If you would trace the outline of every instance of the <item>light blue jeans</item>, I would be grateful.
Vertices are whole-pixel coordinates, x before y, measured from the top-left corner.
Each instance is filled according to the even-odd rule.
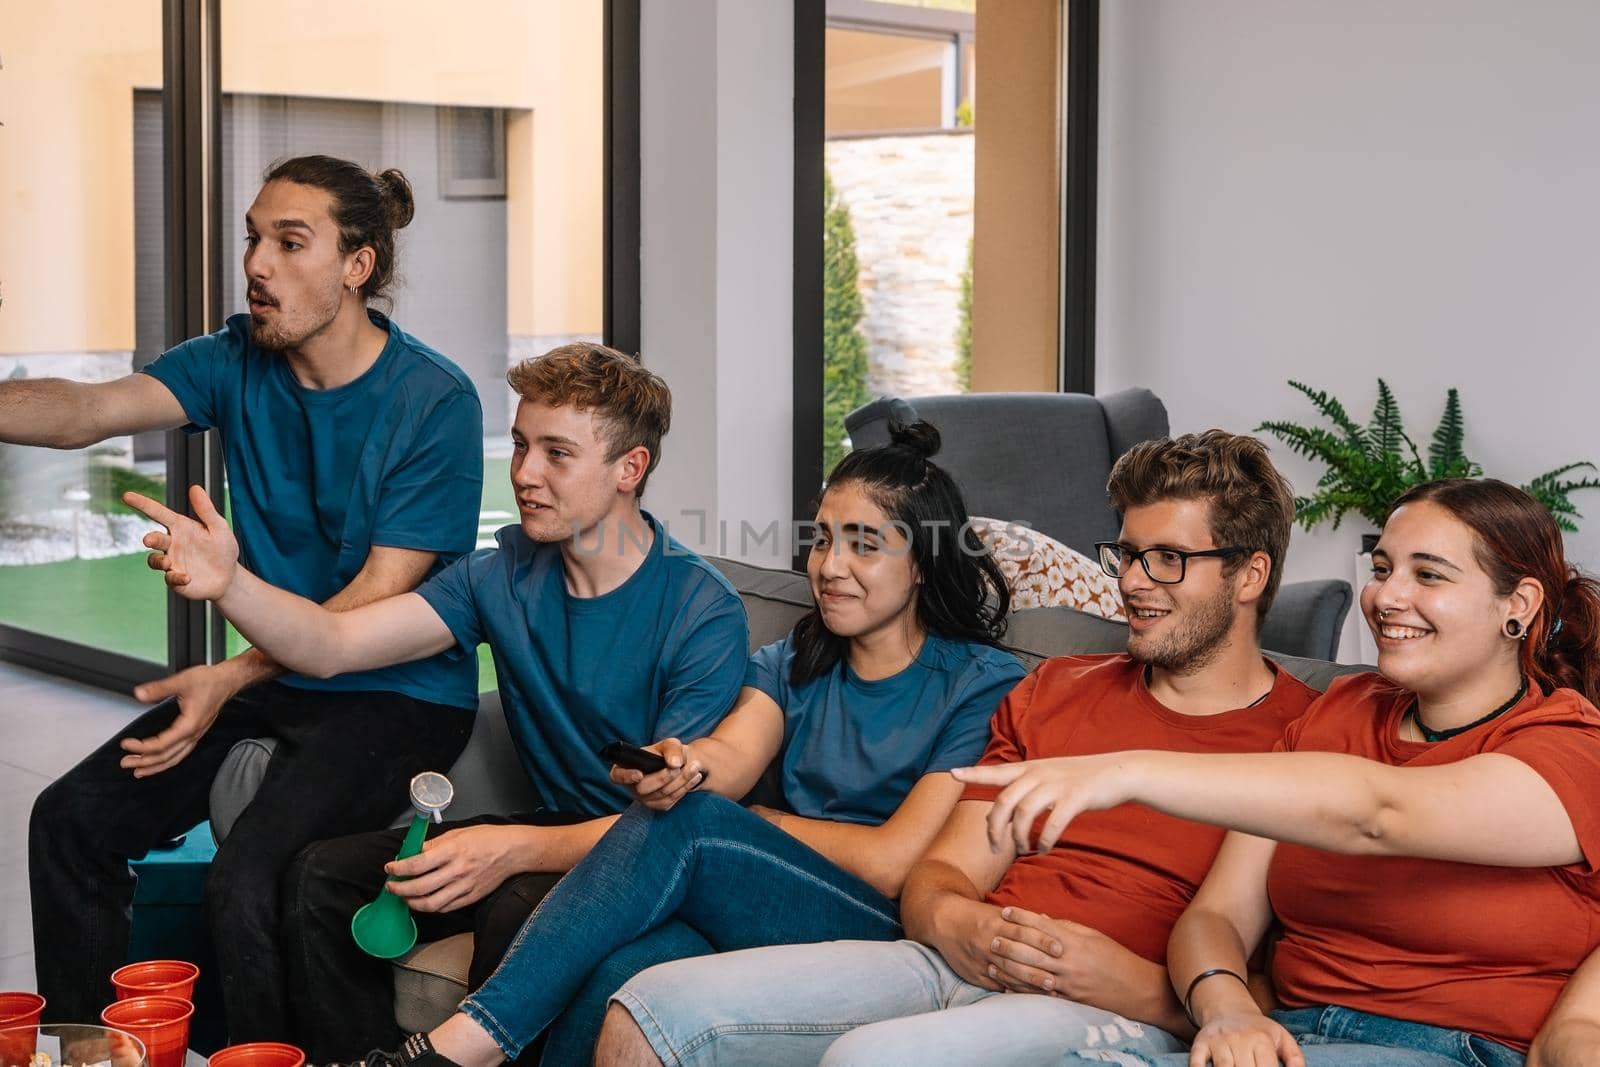
[[[1098,1009],[1051,996],[992,992],[962,980],[934,950],[916,942],[834,942],[755,949],[656,965],[631,980],[611,998],[629,1011],[664,1065],[739,1064],[885,1067],[947,1065],[1056,1065],[1065,1048],[1136,1048],[1154,1055],[1186,1047],[1168,1032]]]
[[[1336,1006],[1275,1011],[1272,1016],[1294,1036],[1304,1052],[1308,1067],[1523,1067],[1523,1055],[1506,1046],[1472,1034],[1370,1014]],[[1188,1067],[1187,1054],[1152,1057],[1124,1044],[1114,1051],[1082,1051],[1064,1058],[1065,1065],[1091,1064],[1156,1065],[1160,1067]]]

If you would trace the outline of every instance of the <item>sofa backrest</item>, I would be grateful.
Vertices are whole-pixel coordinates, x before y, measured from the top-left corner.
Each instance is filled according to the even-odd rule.
[[[943,444],[936,461],[951,474],[961,490],[970,514],[1026,524],[1090,556],[1095,542],[1116,539],[1121,521],[1106,500],[1106,484],[1113,462],[1137,442],[1168,435],[1169,423],[1164,405],[1149,389],[1130,389],[1100,397],[1068,393],[981,393],[913,398],[880,398],[851,413],[845,421],[853,448],[886,444],[889,420],[926,419],[940,429]]]
[[[1126,647],[1127,625],[1062,606],[1021,610],[1012,614],[1003,646],[1016,655],[1029,670],[1052,656],[1121,652]],[[708,560],[718,567],[740,593],[749,615],[751,651],[784,636],[812,606],[807,576],[796,572],[757,567],[737,561],[713,557]],[[1315,690],[1323,691],[1335,676],[1372,668],[1334,663],[1324,660],[1271,652],[1267,653]],[[1348,584],[1341,583],[1348,597]]]

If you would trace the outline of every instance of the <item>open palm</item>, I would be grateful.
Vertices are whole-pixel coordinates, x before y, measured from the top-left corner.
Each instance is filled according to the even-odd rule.
[[[235,574],[238,557],[238,544],[232,532],[202,487],[195,485],[189,488],[190,503],[199,521],[180,514],[149,498],[133,492],[124,493],[124,503],[166,528],[166,532],[153,532],[144,536],[143,545],[154,550],[146,560],[151,568],[164,573],[167,585],[186,598],[196,600],[215,600],[226,592]]]

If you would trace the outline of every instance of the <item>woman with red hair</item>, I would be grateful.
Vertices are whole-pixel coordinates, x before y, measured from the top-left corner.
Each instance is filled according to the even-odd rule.
[[[1286,733],[1279,753],[1233,756],[1132,752],[957,770],[964,781],[1004,786],[990,814],[990,836],[1011,835],[1020,849],[1050,847],[1076,813],[1134,802],[1231,829],[1209,875],[1171,935],[1168,958],[1173,985],[1199,1031],[1190,1054],[1154,1061],[1124,1053],[1080,1052],[1078,1061],[1234,1065],[1520,1065],[1562,988],[1600,941],[1600,716],[1600,589],[1564,558],[1560,531],[1549,513],[1522,490],[1493,480],[1447,480],[1414,487],[1394,504],[1373,557],[1373,575],[1361,593],[1361,609],[1378,642],[1378,672],[1340,678]],[[1268,1013],[1249,993],[1247,963],[1275,921],[1283,927],[1269,964],[1280,1007]],[[1013,952],[1019,978],[1044,980],[1053,961],[1020,945]]]

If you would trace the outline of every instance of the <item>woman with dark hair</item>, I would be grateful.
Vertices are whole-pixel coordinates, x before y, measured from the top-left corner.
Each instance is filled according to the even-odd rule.
[[[987,743],[989,721],[1004,694],[1025,674],[1018,660],[996,647],[1009,601],[999,569],[972,533],[959,491],[948,474],[931,461],[940,444],[934,426],[892,426],[890,445],[849,453],[834,469],[818,507],[807,569],[816,606],[787,637],[754,653],[736,706],[711,735],[689,742],[669,738],[651,746],[669,765],[653,774],[613,767],[612,779],[631,788],[639,799],[538,906],[495,973],[440,1028],[409,1039],[399,1054],[373,1053],[366,1062],[451,1063],[484,1067],[521,1055],[552,1023],[544,1063],[588,1063],[610,994],[640,970],[669,960],[757,946],[848,938],[888,940],[901,936],[896,901],[904,876],[952,810],[962,790],[947,771],[977,758]],[[738,805],[773,764],[788,812]]]
[[[1174,987],[1199,1031],[1191,1052],[1153,1061],[1125,1053],[1116,1062],[1235,1065],[1520,1065],[1553,1002],[1600,939],[1600,716],[1594,705],[1600,676],[1600,587],[1565,561],[1559,527],[1528,494],[1498,481],[1448,480],[1416,487],[1397,500],[1386,522],[1360,604],[1377,641],[1379,672],[1342,677],[1286,731],[1281,754],[1225,756],[1138,752],[955,771],[960,780],[1003,787],[990,814],[990,836],[1008,835],[1022,847],[1049,848],[1075,814],[1131,802],[1232,829],[1209,875],[1170,937],[1168,964]],[[1246,988],[1246,963],[1275,919],[1282,927],[1269,968],[1281,1007],[1266,1014]],[[1019,951],[1014,960],[1025,974],[1043,962]]]

